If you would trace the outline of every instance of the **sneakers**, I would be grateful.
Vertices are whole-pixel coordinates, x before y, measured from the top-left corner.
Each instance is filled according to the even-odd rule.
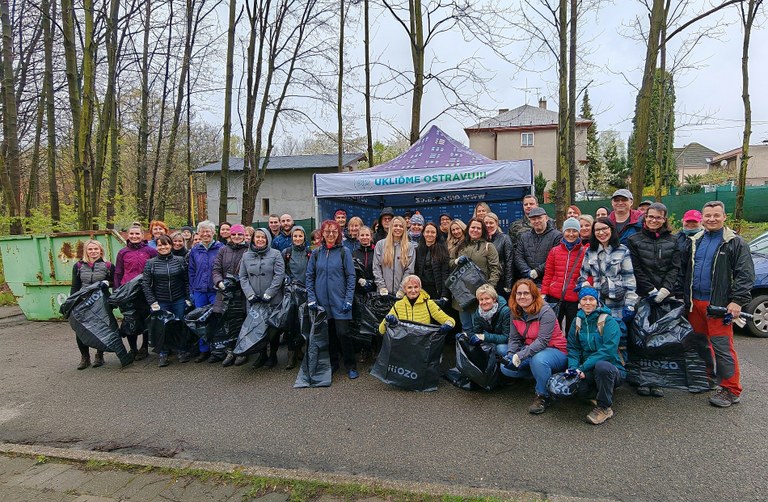
[[[538,415],[544,413],[550,404],[550,398],[537,393],[532,404],[528,410],[529,413]]]
[[[236,358],[232,351],[228,351],[226,356],[222,363],[222,367],[227,367],[232,366],[235,362]]]
[[[662,388],[653,386],[640,385],[642,386],[637,387],[637,394],[643,396],[664,397],[664,393]]]
[[[158,367],[165,367],[169,365],[168,356],[168,355],[164,353],[159,355],[158,363]]]
[[[188,352],[180,352],[178,355],[178,362],[181,363],[186,363],[190,361],[191,359],[191,354]]]
[[[727,389],[723,388],[719,388],[714,395],[709,398],[709,403],[714,406],[724,408],[729,407],[733,404],[739,404],[740,398]]]
[[[348,371],[348,375],[349,379],[353,380],[358,378],[359,376],[359,374],[356,369],[349,369]]]
[[[97,351],[94,359],[92,367],[95,368],[100,367],[104,365],[104,356],[102,351]]]
[[[596,406],[586,417],[587,422],[596,425],[602,424],[609,419],[613,417],[614,414],[610,406],[605,408],[598,406]]]

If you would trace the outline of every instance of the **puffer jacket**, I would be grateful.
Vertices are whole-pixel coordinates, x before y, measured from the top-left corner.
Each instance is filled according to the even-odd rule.
[[[114,283],[114,265],[100,258],[91,264],[83,260],[79,260],[73,267],[72,279],[72,283],[70,291],[70,295],[85,287],[89,286],[97,282],[107,280],[110,284],[110,288]]]
[[[283,258],[280,252],[270,246],[271,242],[271,236],[269,232],[262,229],[256,229],[267,236],[267,243],[264,249],[256,249],[253,244],[250,245],[248,251],[244,253],[241,260],[239,274],[240,284],[246,299],[254,296],[260,300],[265,294],[270,297],[269,304],[274,307],[281,303],[283,295],[283,282],[285,278],[285,267]]]
[[[374,252],[373,273],[377,289],[386,288],[389,292],[393,294],[401,289],[401,283],[404,277],[408,275],[413,274],[415,265],[415,250],[413,244],[409,245],[407,265],[404,268],[400,260],[401,250],[399,241],[394,244],[394,261],[392,266],[383,266],[382,261],[386,240],[377,241]]]
[[[396,302],[387,315],[393,315],[399,320],[421,323],[422,324],[433,324],[433,320],[439,325],[448,324],[454,326],[455,322],[451,317],[444,313],[434,301],[430,299],[428,293],[422,290],[419,295],[413,303],[405,296]],[[379,331],[383,335],[386,331],[386,318],[380,322]]]
[[[114,276],[115,282],[114,286],[118,287],[128,282],[134,278],[142,274],[146,263],[150,259],[157,256],[157,251],[147,245],[146,240],[136,244],[128,242],[118,253],[115,264],[115,272]]]
[[[617,248],[599,246],[597,251],[588,250],[582,264],[578,284],[582,287],[588,285],[588,278],[592,276],[594,287],[600,294],[600,301],[608,308],[615,317],[622,319],[624,306],[634,306],[639,298],[636,292],[636,283],[630,254],[626,246],[620,244]],[[623,289],[624,299],[620,301],[615,299],[620,296]],[[608,296],[603,295],[607,290]]]
[[[592,371],[598,361],[605,361],[611,363],[619,370],[623,377],[627,376],[623,357],[620,350],[621,330],[618,321],[611,316],[610,310],[604,307],[600,307],[587,316],[580,308],[577,315],[578,322],[574,319],[567,338],[567,345],[568,367],[578,369],[584,372]],[[606,314],[604,327],[601,334],[597,324],[601,314]],[[577,329],[579,322],[581,326]]]
[[[201,292],[208,293],[216,291],[212,276],[213,266],[217,254],[224,246],[221,242],[214,240],[207,249],[201,242],[193,246],[188,255],[188,266],[190,289],[194,292]]]
[[[618,236],[620,244],[626,245],[629,238],[633,235],[641,231],[643,226],[643,214],[640,210],[631,209],[629,219]],[[609,218],[613,223],[615,227],[616,221],[615,211],[612,211],[609,215]]]
[[[151,259],[146,263],[143,273],[142,284],[143,292],[148,304],[156,302],[172,302],[189,299],[187,267],[184,259],[170,253],[166,255],[159,255]]]
[[[641,231],[633,235],[628,239],[627,246],[630,252],[636,281],[636,292],[641,297],[645,297],[654,289],[666,288],[669,292],[674,292],[680,269],[680,253],[676,238],[667,230],[663,230],[659,233],[653,232],[644,227]]]
[[[307,294],[309,303],[315,302],[326,310],[329,319],[349,320],[353,317],[351,310],[345,312],[343,308],[345,302],[351,304],[354,298],[355,282],[356,284],[354,265],[350,251],[342,245],[338,244],[330,248],[323,246],[315,250],[309,260],[307,268],[306,280]]]
[[[555,348],[566,354],[566,340],[561,330],[554,310],[545,302],[540,311],[535,314],[529,314],[522,318],[512,317],[509,336],[508,354],[517,354],[523,360],[532,357],[546,348]]]
[[[491,237],[491,241],[496,248],[499,258],[501,270],[501,274],[498,283],[497,290],[504,289],[511,289],[514,279],[514,272],[515,268],[514,259],[514,245],[510,237],[499,230]]]
[[[484,334],[484,341],[489,343],[500,344],[507,344],[509,340],[511,321],[511,313],[507,303],[498,303],[497,311],[488,322],[481,317],[477,309],[472,318],[472,332],[467,334],[471,336],[473,334]]]
[[[570,251],[562,242],[550,250],[547,259],[540,293],[553,300],[572,302],[578,302],[578,295],[574,290],[581,271],[582,263],[588,247],[578,241]],[[569,278],[569,283],[564,287],[564,281]],[[566,297],[561,299],[564,288]]]
[[[710,304],[724,307],[733,302],[743,307],[751,301],[751,290],[755,281],[754,263],[748,246],[745,241],[732,230],[726,227],[723,231],[723,239],[717,252],[713,266],[712,274]],[[697,245],[705,232],[700,232],[689,239],[686,248],[681,254],[682,259],[681,266],[680,281],[687,309],[692,308],[691,301],[693,293],[693,280],[694,260]]]
[[[551,249],[560,243],[562,238],[561,232],[548,225],[544,232],[538,234],[532,229],[520,235],[519,242],[515,249],[514,259],[518,275],[517,277],[528,278],[531,270],[536,270],[537,274],[537,278],[535,282],[540,283],[543,277],[547,258]]]
[[[225,280],[227,275],[232,275],[239,278],[240,266],[242,257],[248,249],[248,244],[244,242],[237,244],[229,242],[218,253],[215,258],[212,273],[213,282],[215,286],[220,282]],[[219,313],[223,313],[223,296],[221,291],[217,291],[216,297],[214,303],[213,311]],[[234,304],[238,305],[242,304],[242,291],[239,287],[235,294]]]
[[[447,247],[444,252],[446,257],[442,262],[438,262],[433,259],[430,249],[424,244],[416,248],[416,254],[414,272],[422,281],[423,285],[428,283],[434,285],[436,295],[435,298],[449,298],[449,289],[444,285],[449,273],[449,261]],[[440,246],[445,247],[445,243],[437,242],[431,247]]]

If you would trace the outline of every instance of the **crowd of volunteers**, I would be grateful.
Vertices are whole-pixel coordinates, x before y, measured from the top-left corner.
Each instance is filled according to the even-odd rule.
[[[427,221],[419,212],[397,215],[388,207],[368,227],[362,219],[339,210],[310,235],[287,214],[270,216],[265,229],[224,222],[217,227],[208,221],[172,232],[163,221],[151,221],[145,241],[145,230],[136,222],[127,231],[127,245],[118,252],[115,264],[104,261],[104,247],[93,239],[84,244],[84,257],[73,266],[72,293],[101,280],[115,289],[142,274],[142,288],[150,311],[168,310],[181,320],[187,309],[211,304],[221,313],[227,276],[239,281],[234,322],[243,324],[249,304],[280,305],[287,284],[295,282],[306,285],[308,310],[323,309],[327,314],[331,361],[334,372],[342,365],[349,379],[359,378],[358,363],[374,355],[354,344],[352,315],[356,294],[393,295],[398,299],[380,322],[380,334],[404,321],[438,325],[441,332],[462,337],[472,345],[490,344],[505,378],[535,380],[532,414],[544,413],[552,401],[546,382],[557,372],[579,378],[578,396],[595,404],[586,421],[598,425],[613,416],[613,391],[627,379],[624,334],[639,301],[646,298],[659,303],[672,298],[682,300],[694,331],[705,336],[714,360],[708,368],[719,386],[708,402],[722,408],[739,402],[742,387],[730,320],[738,320],[742,307],[749,302],[755,270],[745,241],[725,225],[726,209],[720,201],[707,202],[701,211],[692,209],[683,214],[680,231],[673,235],[665,205],[645,200],[634,210],[632,193],[621,188],[611,198],[612,211],[600,207],[593,218],[571,205],[560,230],[532,194],[523,199],[524,216],[503,230],[498,217],[486,203],[480,202],[467,222],[442,213],[437,221]],[[202,339],[192,347],[157,347],[159,367],[167,366],[174,353],[179,363],[209,361],[226,367],[248,363],[248,356],[236,356],[231,349],[216,351]],[[462,306],[453,298],[445,281],[453,270],[471,262],[481,271],[486,282],[475,290],[476,302]],[[270,327],[267,345],[255,355],[254,368],[277,366],[281,331]],[[146,332],[139,343],[138,336],[126,336],[131,356],[137,361],[149,356]],[[92,361],[89,348],[78,340],[81,357],[79,369],[104,365],[104,354],[97,351]],[[303,356],[302,347],[289,347],[286,369],[295,368]],[[663,388],[642,384],[636,389],[639,395],[663,397]],[[729,312],[725,319],[707,316],[708,305],[723,307]]]

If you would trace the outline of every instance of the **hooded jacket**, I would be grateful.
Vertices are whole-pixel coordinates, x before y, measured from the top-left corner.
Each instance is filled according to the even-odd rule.
[[[498,229],[491,238],[491,241],[496,248],[499,257],[501,272],[500,278],[498,284],[497,289],[511,289],[513,283],[515,266],[514,259],[514,245],[509,235],[505,234]]]
[[[291,243],[291,246],[282,251],[282,255],[284,260],[286,275],[293,281],[299,282],[303,284],[306,282],[306,270],[308,261],[311,251],[307,243],[307,235],[305,229],[301,226],[296,225],[291,229],[291,236],[296,230],[300,230],[304,236],[304,243],[301,247]]]
[[[258,250],[252,243],[242,257],[239,272],[240,284],[246,299],[254,296],[261,300],[265,294],[270,297],[269,304],[274,307],[281,303],[283,295],[283,283],[285,276],[285,267],[282,254],[271,246],[272,238],[269,231],[265,229],[256,229],[256,232],[262,232],[266,237],[266,247]]]
[[[641,210],[631,209],[629,217],[622,230],[618,234],[619,242],[624,245],[626,245],[629,237],[641,231],[643,226],[643,214]],[[616,227],[617,222],[615,212],[614,210],[609,214],[609,218]]]
[[[143,272],[142,287],[146,300],[149,305],[155,302],[174,302],[189,299],[187,266],[183,258],[169,253],[165,255],[159,255],[149,260],[146,264]]]
[[[201,242],[192,247],[188,255],[188,266],[190,290],[196,292],[210,293],[215,291],[215,286],[212,275],[213,266],[217,253],[225,246],[220,242],[214,239],[207,249]]]
[[[540,283],[544,274],[547,258],[551,249],[560,243],[562,238],[562,233],[548,224],[544,231],[539,235],[532,229],[521,234],[519,238],[518,244],[515,249],[514,260],[519,277],[528,278],[531,270],[536,270],[537,274],[537,278],[535,282]]]
[[[500,344],[508,344],[509,340],[511,321],[511,313],[507,303],[500,302],[496,313],[487,321],[481,317],[477,309],[472,317],[472,332],[466,334],[484,334],[484,341],[489,343]]]
[[[377,289],[385,288],[392,294],[401,289],[401,283],[404,277],[408,275],[413,274],[415,265],[415,250],[413,244],[409,245],[407,266],[403,267],[400,260],[401,250],[399,241],[394,243],[394,257],[392,266],[383,266],[382,261],[386,240],[377,241],[374,252],[373,273]]]
[[[146,263],[150,259],[157,256],[157,251],[149,246],[146,241],[142,241],[136,244],[128,242],[118,253],[115,264],[115,287],[118,287],[128,282],[134,278],[142,274]]]
[[[441,246],[445,247],[445,243],[438,241],[429,248],[425,243],[419,245],[416,249],[416,253],[414,269],[414,273],[425,283],[431,282],[434,286],[436,291],[436,298],[449,298],[449,289],[444,285],[449,273],[449,261],[447,247],[445,249],[445,254],[446,258],[441,262],[436,261],[432,255],[431,251],[434,247]],[[426,281],[428,277],[431,281]]]
[[[744,306],[751,301],[751,290],[755,281],[754,263],[748,246],[742,238],[734,233],[732,229],[725,227],[723,231],[723,238],[715,257],[711,273],[711,285],[710,304],[724,307],[732,302]],[[690,238],[685,249],[681,254],[682,258],[680,281],[687,309],[692,308],[694,260],[697,246],[706,232],[700,232]]]
[[[654,232],[644,227],[640,232],[634,234],[628,239],[627,246],[630,252],[636,281],[637,294],[641,297],[645,297],[654,289],[666,288],[669,292],[674,292],[680,269],[680,254],[677,241],[668,229],[663,229],[659,232]]]
[[[569,302],[578,302],[578,296],[574,289],[577,283],[586,251],[588,247],[577,241],[570,251],[562,242],[551,249],[546,261],[541,288],[541,294],[553,300],[561,300]],[[565,279],[569,279],[568,284],[564,286]],[[563,297],[563,289],[565,289],[565,296]]]
[[[532,357],[546,348],[555,348],[566,354],[566,341],[561,329],[554,310],[545,302],[539,312],[534,314],[529,314],[524,318],[512,318],[510,329],[508,347],[508,353],[517,355],[523,360]]]
[[[424,324],[432,324],[433,320],[441,325],[446,324],[455,325],[455,321],[441,310],[437,304],[431,299],[426,291],[421,290],[419,295],[413,303],[406,296],[397,301],[390,310],[387,315],[394,315],[399,320],[414,322]],[[386,321],[385,319],[380,322],[379,331],[383,335],[386,331]]]
[[[212,273],[213,282],[215,286],[220,282],[225,280],[227,275],[232,275],[239,278],[240,265],[242,258],[248,248],[248,244],[244,242],[237,244],[230,241],[219,252],[215,257]],[[223,296],[221,291],[217,291],[213,311],[217,313],[223,312]],[[234,303],[238,305],[242,303],[242,292],[239,287],[235,294],[239,298],[236,298]]]
[[[610,310],[604,307],[598,307],[591,314],[586,315],[583,310],[579,309],[576,317],[580,319],[581,327],[577,330],[577,321],[572,322],[567,339],[568,368],[574,368],[586,372],[593,371],[597,362],[606,361],[618,368],[623,377],[627,377],[623,357],[620,351],[621,330],[617,320],[611,316]],[[601,334],[597,324],[601,314],[606,314],[604,327]]]
[[[337,244],[330,248],[324,245],[312,252],[307,267],[306,280],[307,294],[309,303],[315,302],[326,310],[329,319],[349,320],[353,317],[351,310],[345,312],[343,308],[345,302],[350,304],[353,302],[355,286],[355,272],[351,252],[340,244]]]

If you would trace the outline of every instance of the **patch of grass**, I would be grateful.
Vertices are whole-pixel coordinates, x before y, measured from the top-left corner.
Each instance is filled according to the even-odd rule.
[[[16,300],[5,281],[3,265],[1,256],[0,258],[0,306],[14,305],[17,303]]]

